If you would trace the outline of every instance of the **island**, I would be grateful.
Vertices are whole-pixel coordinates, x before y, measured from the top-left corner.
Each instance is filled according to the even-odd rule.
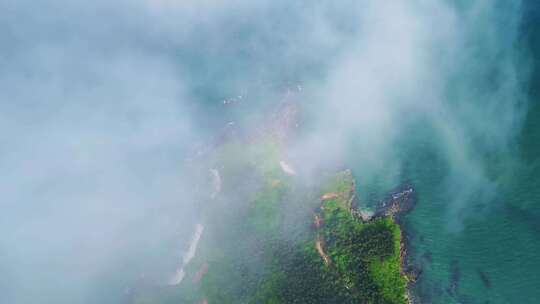
[[[415,280],[416,274],[407,265],[407,246],[400,222],[401,216],[413,208],[416,194],[410,185],[403,185],[394,190],[371,212],[358,208],[357,187],[352,171],[322,172],[315,181],[306,182],[296,168],[286,160],[284,128],[271,128],[262,136],[230,139],[216,147],[196,167],[208,181],[205,192],[210,194],[203,201],[201,220],[192,243],[179,268],[167,286],[143,290],[133,297],[133,303],[196,303],[200,304],[255,303],[281,304],[300,303],[413,303],[407,286]],[[287,109],[286,115],[289,125],[291,112]]]

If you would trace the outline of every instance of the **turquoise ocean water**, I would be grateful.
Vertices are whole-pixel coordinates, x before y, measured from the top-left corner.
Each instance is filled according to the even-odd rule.
[[[418,207],[410,216],[407,221],[414,234],[413,243],[415,260],[423,265],[424,272],[417,289],[425,303],[536,303],[540,300],[540,254],[540,174],[540,106],[538,102],[540,81],[537,65],[540,61],[540,17],[538,4],[534,1],[525,3],[521,37],[523,45],[532,55],[531,67],[532,71],[529,95],[529,104],[523,128],[512,145],[513,151],[510,155],[481,155],[495,183],[494,195],[482,204],[475,204],[473,197],[467,210],[472,213],[456,233],[448,229],[447,193],[440,191],[441,169],[436,158],[426,154],[413,157],[407,175],[416,185],[420,194]]]
[[[467,206],[456,214],[452,212],[453,196],[468,186],[456,184],[449,190],[445,182],[448,170],[437,149],[432,148],[437,139],[430,131],[422,128],[411,128],[410,136],[398,149],[406,159],[403,172],[388,172],[399,179],[413,182],[419,193],[418,207],[406,218],[406,226],[410,234],[412,247],[412,258],[415,264],[420,265],[423,271],[421,278],[414,288],[422,303],[540,303],[540,297],[540,201],[540,104],[538,100],[540,96],[540,5],[534,1],[524,2],[521,29],[519,35],[519,47],[531,54],[531,61],[527,66],[531,71],[528,95],[528,105],[522,129],[511,143],[511,152],[496,151],[478,155],[486,168],[490,179],[494,181],[487,198],[474,194],[461,203]],[[368,194],[363,197],[369,201],[369,190],[375,191],[386,187],[384,180],[365,181]],[[453,217],[463,219],[458,224]]]

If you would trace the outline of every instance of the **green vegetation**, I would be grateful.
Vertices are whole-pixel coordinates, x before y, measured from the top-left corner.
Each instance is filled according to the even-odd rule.
[[[326,190],[339,195],[322,203],[320,215],[324,222],[319,229],[320,238],[324,245],[324,250],[329,257],[331,262],[328,268],[338,276],[340,281],[350,292],[349,296],[356,303],[406,303],[406,280],[400,273],[400,250],[401,234],[399,226],[389,218],[376,219],[366,223],[352,216],[350,209],[351,189],[354,184],[351,173],[346,171],[337,175]]]
[[[392,231],[393,247],[393,254],[384,259],[372,259],[369,263],[369,267],[373,280],[380,290],[383,298],[387,303],[403,303],[403,296],[406,292],[406,280],[400,272],[400,258],[399,254],[400,250],[401,231],[398,226],[391,219],[387,218],[379,221],[386,225],[388,230]]]
[[[286,192],[287,188],[282,182],[276,182],[276,184],[267,184],[263,186],[263,189],[257,193],[250,209],[247,221],[251,224],[256,231],[262,233],[270,233],[274,232],[278,229],[280,210],[282,199]]]
[[[279,166],[280,154],[279,147],[267,142],[245,146],[236,141],[222,146],[210,163],[221,171],[224,184],[222,195],[236,200],[241,189],[248,188],[253,191],[241,197],[247,201],[244,205],[232,204],[228,201],[224,202],[222,211],[209,213],[208,223],[197,256],[186,270],[186,279],[172,291],[158,291],[159,296],[146,297],[141,303],[200,303],[204,298],[210,303],[288,304],[293,303],[382,303],[395,304],[406,303],[406,279],[400,272],[401,230],[390,218],[379,218],[366,223],[354,217],[351,211],[354,192],[354,180],[350,170],[338,173],[321,186],[322,192],[311,194],[313,203],[303,202],[306,196],[294,197],[294,193],[312,191],[304,188],[291,177],[283,173]],[[300,206],[305,210],[306,218],[299,217],[301,229],[291,229],[284,220],[286,216],[286,206]],[[208,272],[201,276],[200,280],[193,280],[202,265],[207,265]],[[314,206],[318,206],[317,211],[309,215]],[[322,202],[317,199],[322,196]]]
[[[258,276],[239,266],[234,269],[235,262],[225,259],[215,265],[213,272],[204,281],[204,295],[210,303],[216,301],[222,303],[366,303],[406,303],[406,280],[400,273],[400,245],[401,233],[398,225],[388,218],[375,219],[367,224],[353,217],[349,209],[354,182],[351,173],[346,171],[333,177],[323,189],[335,196],[323,202],[317,215],[323,220],[323,224],[305,234],[305,241],[289,242],[282,236],[278,236],[280,207],[288,188],[284,186],[276,186],[264,185],[256,195],[246,223],[251,238],[246,236],[247,240],[255,238],[260,242],[255,248],[263,249],[264,254],[260,258],[258,267],[263,268]],[[235,252],[228,255],[238,257],[239,262],[245,261],[239,246],[235,246]],[[317,248],[316,241],[321,242],[321,247],[330,260],[327,264]],[[221,276],[223,282],[216,281],[215,275]],[[229,269],[222,269],[224,262]],[[253,253],[243,252],[247,255]]]

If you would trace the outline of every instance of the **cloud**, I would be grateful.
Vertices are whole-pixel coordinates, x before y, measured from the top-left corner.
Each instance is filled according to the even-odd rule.
[[[471,202],[486,204],[495,196],[495,177],[489,175],[485,156],[497,153],[511,153],[513,141],[520,128],[526,108],[524,92],[527,74],[517,59],[524,55],[516,47],[521,12],[520,3],[504,4],[504,9],[488,1],[473,1],[465,7],[444,2],[430,3],[424,1],[383,3],[368,0],[358,9],[355,21],[357,30],[350,35],[346,48],[327,70],[327,74],[319,82],[311,82],[312,98],[317,104],[314,114],[315,130],[305,143],[299,145],[298,151],[310,151],[299,159],[313,159],[314,165],[331,159],[356,162],[363,179],[384,178],[388,184],[396,183],[405,164],[422,150],[432,149],[441,157],[446,173],[442,181],[449,197],[448,214],[451,229],[459,229],[461,222],[469,216]],[[406,153],[403,146],[414,146]],[[356,153],[350,156],[351,146]]]
[[[183,179],[183,161],[198,138],[193,128],[189,107],[190,96],[185,87],[184,77],[167,56],[157,54],[143,46],[127,45],[120,32],[117,41],[100,27],[100,21],[78,20],[73,3],[58,7],[52,2],[40,12],[31,12],[22,4],[12,4],[10,18],[28,14],[38,17],[13,29],[6,27],[9,48],[3,52],[3,68],[1,73],[0,114],[2,122],[0,160],[3,173],[0,179],[3,191],[1,225],[3,259],[0,266],[9,279],[1,287],[10,303],[38,303],[44,298],[61,303],[86,303],[100,297],[96,284],[103,275],[129,264],[125,277],[132,276],[145,269],[143,264],[157,247],[164,246],[175,236],[180,237],[196,212]],[[104,16],[104,22],[112,21]]]
[[[482,196],[486,202],[494,183],[482,159],[488,153],[511,150],[511,143],[520,126],[526,105],[523,95],[524,80],[514,47],[520,22],[520,5],[479,0],[464,4],[424,1],[345,1],[294,4],[289,1],[180,1],[166,0],[81,2],[50,0],[46,1],[2,1],[0,11],[6,12],[0,19],[0,158],[2,194],[0,225],[1,270],[7,279],[0,281],[0,291],[13,303],[39,303],[44,296],[55,303],[116,302],[125,286],[102,286],[97,283],[116,269],[123,279],[154,269],[156,279],[166,271],[169,262],[159,263],[161,251],[177,249],[188,236],[200,208],[185,161],[199,145],[219,132],[224,123],[233,120],[248,128],[279,100],[286,87],[300,82],[304,88],[301,105],[310,123],[310,133],[289,147],[307,173],[325,163],[335,164],[353,160],[365,181],[383,175],[393,183],[412,154],[426,147],[417,144],[405,154],[398,151],[405,138],[425,140],[444,159],[446,189],[462,188],[447,208],[452,227],[459,227],[472,197]],[[239,106],[224,108],[221,100],[240,94],[247,96]]]

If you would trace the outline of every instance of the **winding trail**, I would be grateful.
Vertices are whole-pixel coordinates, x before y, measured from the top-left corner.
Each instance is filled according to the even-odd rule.
[[[316,248],[319,254],[323,259],[326,265],[329,266],[330,264],[330,259],[323,249],[323,238],[318,234],[316,238]]]
[[[204,230],[204,226],[199,223],[195,225],[195,230],[193,234],[191,239],[189,248],[183,256],[181,264],[173,276],[168,282],[169,285],[177,285],[181,283],[185,275],[184,267],[188,265],[195,255],[201,237]]]
[[[295,170],[288,164],[284,161],[280,161],[280,163],[279,163],[282,170],[282,171],[288,175],[289,175],[293,176],[297,174]]]

